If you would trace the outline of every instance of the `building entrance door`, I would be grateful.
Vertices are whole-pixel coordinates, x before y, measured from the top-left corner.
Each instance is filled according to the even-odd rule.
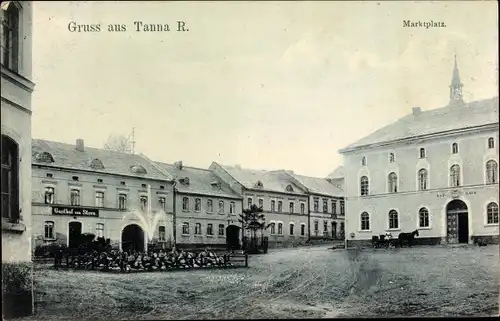
[[[80,244],[81,237],[82,231],[82,223],[80,222],[70,222],[69,224],[68,243],[68,247],[71,248],[77,248]]]
[[[447,206],[446,213],[447,211],[447,243],[451,244],[462,243],[468,243],[469,234],[468,215],[468,210],[467,206],[463,201],[459,200],[452,200]]]
[[[331,223],[332,227],[332,237],[333,239],[337,239],[337,223],[335,222],[333,222]]]

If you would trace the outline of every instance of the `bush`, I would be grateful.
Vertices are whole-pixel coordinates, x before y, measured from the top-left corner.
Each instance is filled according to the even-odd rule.
[[[65,250],[67,248],[65,244],[55,243],[45,243],[36,247],[34,252],[34,256],[37,257],[54,257],[54,255],[57,251],[61,250]]]

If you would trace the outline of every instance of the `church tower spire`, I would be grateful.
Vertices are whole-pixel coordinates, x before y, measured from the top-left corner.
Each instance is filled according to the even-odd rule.
[[[450,105],[454,105],[463,103],[462,90],[463,84],[461,83],[457,64],[456,55],[455,55],[453,72],[452,77],[452,79],[450,87]]]

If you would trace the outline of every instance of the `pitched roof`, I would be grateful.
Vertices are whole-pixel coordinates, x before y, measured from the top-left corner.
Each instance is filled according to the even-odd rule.
[[[255,190],[259,190],[290,194],[304,194],[305,192],[293,182],[293,179],[281,170],[277,171],[256,170],[252,169],[245,169],[240,167],[223,165],[219,164],[226,172],[247,189]],[[292,186],[293,191],[287,190],[288,186]],[[261,187],[257,187],[259,182],[262,184]]]
[[[177,190],[182,193],[192,193],[210,196],[215,196],[231,198],[242,198],[238,194],[225,184],[213,173],[210,170],[184,166],[181,169],[174,164],[170,164],[158,162],[154,162],[161,168],[174,176],[178,182],[176,186]],[[189,184],[183,184],[180,180],[185,178],[189,178]]]
[[[344,170],[344,166],[340,165],[342,166],[337,167],[334,171],[327,176],[327,178],[333,179],[337,179],[344,178],[345,176]]]
[[[338,187],[331,183],[325,178],[312,177],[290,173],[299,183],[305,186],[311,193],[325,195],[341,197],[344,196],[344,191]]]
[[[174,178],[166,173],[160,172],[154,165],[140,155],[127,153],[118,152],[84,146],[84,151],[77,150],[75,145],[64,143],[38,139],[32,139],[32,164],[57,167],[69,169],[82,170],[118,175],[128,176],[165,181],[170,181]]]
[[[499,113],[498,114],[499,97],[467,103],[459,106],[448,106],[436,109],[421,112],[415,115],[410,114],[400,119],[395,122],[380,129],[350,145],[340,150],[341,153],[349,150],[368,145],[387,142],[419,136],[433,134],[450,131],[498,123]]]

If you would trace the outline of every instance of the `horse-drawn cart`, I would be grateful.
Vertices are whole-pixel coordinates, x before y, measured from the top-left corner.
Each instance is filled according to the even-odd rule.
[[[397,239],[386,238],[386,235],[381,235],[377,236],[372,236],[372,246],[375,248],[388,248],[392,246],[395,247]]]

